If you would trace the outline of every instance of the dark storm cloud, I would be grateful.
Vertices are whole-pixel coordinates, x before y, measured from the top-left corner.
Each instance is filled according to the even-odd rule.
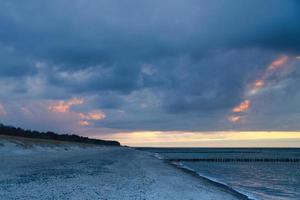
[[[23,54],[19,54],[13,47],[9,47],[3,46],[0,43],[0,54],[1,62],[0,60],[1,65],[0,70],[0,76],[3,77],[10,77],[19,76],[32,75],[36,74],[37,70],[32,66],[32,64]]]
[[[190,129],[214,129],[218,120],[223,120],[225,113],[242,100],[245,87],[279,54],[295,55],[300,52],[300,5],[298,1],[290,0],[244,1],[234,0],[229,2],[224,0],[203,1],[195,0],[140,1],[136,0],[127,1],[115,0],[106,1],[56,0],[43,2],[35,0],[24,1],[0,0],[0,69],[1,83],[10,85],[2,90],[1,99],[22,94],[22,98],[35,99],[66,99],[75,96],[82,96],[90,99],[91,107],[106,109],[111,116],[99,124],[104,127],[134,129],[168,129],[184,127]],[[126,113],[126,118],[122,118],[117,112],[121,111]],[[184,115],[184,120],[178,118],[179,113]],[[294,75],[293,81],[298,82]],[[133,122],[138,121],[138,125]]]
[[[111,1],[59,1],[43,2],[30,0],[26,2],[2,1],[1,12],[1,19],[2,31],[0,32],[1,40],[4,44],[13,45],[28,55],[56,63],[62,68],[77,69],[78,65],[83,66],[109,62],[113,63],[118,60],[123,61],[144,59],[148,60],[184,54],[198,56],[214,48],[231,48],[243,46],[260,45],[294,50],[299,48],[299,39],[298,35],[300,31],[298,24],[300,16],[299,12],[299,4],[295,1],[253,1],[247,3],[233,0],[230,4],[226,1],[212,1],[208,2],[191,0],[183,2],[179,1],[166,1],[162,3],[158,1],[145,2],[135,1],[126,2],[117,0]]]

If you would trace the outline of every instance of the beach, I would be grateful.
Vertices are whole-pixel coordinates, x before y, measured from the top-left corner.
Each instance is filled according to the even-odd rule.
[[[2,137],[0,140],[0,153],[1,157],[0,168],[0,199],[179,199],[208,199],[238,199],[235,196],[220,188],[200,179],[196,176],[176,168],[154,157],[151,153],[135,150],[131,148],[75,144],[69,143],[59,143],[58,145],[54,143],[27,141]]]

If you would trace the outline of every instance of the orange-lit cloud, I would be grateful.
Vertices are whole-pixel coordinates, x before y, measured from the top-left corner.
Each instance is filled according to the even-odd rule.
[[[67,101],[62,100],[51,103],[49,107],[47,108],[51,111],[55,113],[58,113],[67,114],[78,120],[78,124],[81,126],[88,126],[92,124],[91,121],[101,120],[105,118],[106,118],[106,114],[104,112],[97,110],[92,111],[87,113],[71,111],[71,107],[75,105],[80,105],[84,103],[84,99],[74,98]]]
[[[265,86],[265,81],[261,79],[260,80],[256,80],[252,86],[251,84],[251,87],[249,91],[247,91],[247,95],[253,95],[255,94],[261,89]]]
[[[246,100],[244,101],[237,106],[232,109],[233,112],[237,113],[242,112],[246,112],[250,107],[250,100]]]
[[[260,88],[264,86],[264,81],[262,80],[256,80],[254,84],[255,88]]]
[[[91,124],[89,122],[84,120],[80,120],[79,123],[81,126],[89,126]]]
[[[104,112],[100,111],[93,111],[89,113],[79,113],[80,122],[78,123],[82,126],[87,126],[91,125],[91,120],[95,121],[98,120],[104,120],[102,119],[106,118],[106,114]]]
[[[274,71],[283,68],[290,58],[286,55],[282,55],[275,59],[266,69],[263,74],[259,77],[247,87],[245,94],[245,96],[249,98],[251,96],[258,94],[258,92],[264,88],[268,85],[269,85],[267,82],[269,78],[273,75]],[[244,101],[232,109],[232,112],[236,113],[240,113],[245,112],[250,108],[250,100],[244,100]],[[228,116],[228,120],[233,123],[241,121],[241,117],[236,115],[234,115],[229,117]],[[300,60],[300,55],[299,58]]]
[[[87,114],[81,113],[80,112],[80,117],[81,119],[90,120],[101,120],[105,118],[106,118],[106,117],[105,113],[104,113],[100,111],[93,111]]]
[[[234,123],[238,123],[242,121],[242,117],[240,116],[230,116],[229,115],[228,120]]]
[[[7,113],[3,105],[0,103],[0,116],[3,116],[7,114]]]
[[[68,101],[63,101],[63,100],[56,102],[53,103],[47,108],[51,111],[61,113],[69,112],[71,106],[76,105],[84,104],[83,103],[84,101],[82,99],[74,98]]]
[[[268,67],[267,70],[276,70],[280,68],[285,64],[286,64],[289,58],[288,56],[284,55],[279,57],[271,63]]]
[[[288,56],[284,55],[280,56],[276,59],[269,65],[265,71],[262,76],[257,79],[256,80],[255,82],[250,84],[251,85],[250,90],[245,93],[250,94],[252,95],[258,93],[256,92],[263,88],[266,87],[267,84],[266,83],[269,77],[273,75],[273,71],[275,70],[279,70],[279,69],[283,68],[290,58]]]

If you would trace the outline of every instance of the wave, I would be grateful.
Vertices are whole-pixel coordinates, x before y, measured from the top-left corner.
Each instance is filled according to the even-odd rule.
[[[186,172],[191,173],[203,179],[220,188],[233,195],[242,200],[258,200],[255,198],[251,196],[253,195],[247,194],[237,189],[233,188],[225,183],[219,181],[211,177],[206,176],[202,174],[187,166],[180,162],[168,162],[172,165]]]

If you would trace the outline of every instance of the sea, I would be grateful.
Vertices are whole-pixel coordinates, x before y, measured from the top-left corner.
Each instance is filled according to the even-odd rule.
[[[227,188],[245,196],[249,199],[260,200],[300,200],[300,148],[140,148],[138,149],[151,152],[157,157],[185,169],[197,174],[200,177],[207,179],[213,184],[219,187]]]

